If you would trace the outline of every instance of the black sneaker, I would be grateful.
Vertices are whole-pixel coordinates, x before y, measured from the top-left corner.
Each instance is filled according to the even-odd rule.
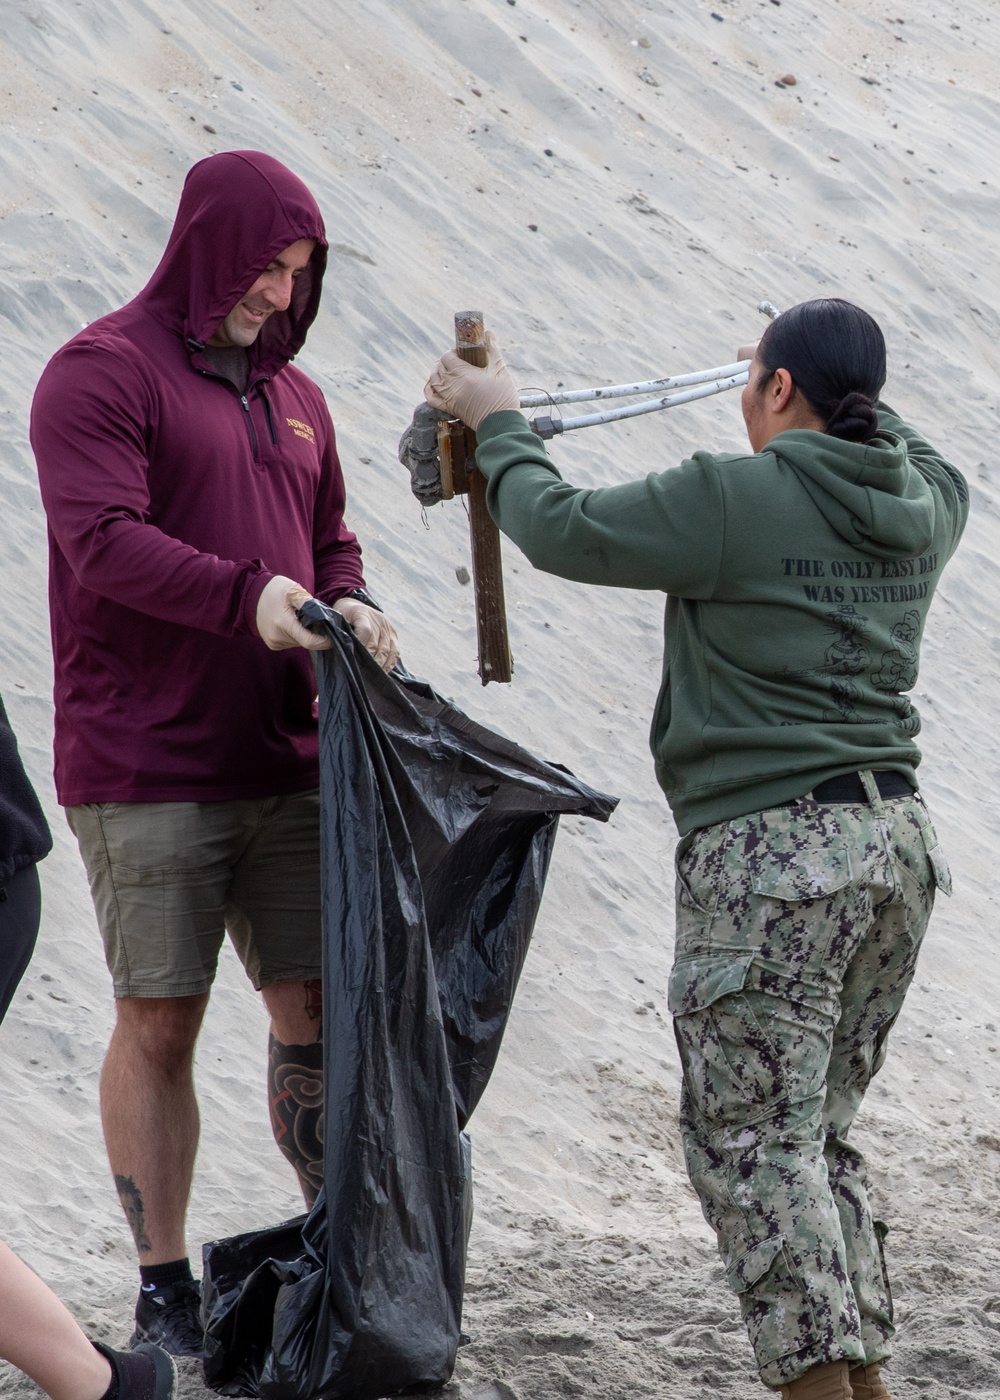
[[[110,1363],[118,1383],[118,1400],[173,1400],[176,1395],[176,1370],[172,1358],[161,1348],[146,1342],[139,1343],[133,1350],[126,1352],[117,1351],[100,1343],[91,1343]]]
[[[142,1343],[153,1343],[173,1356],[204,1357],[204,1332],[201,1320],[201,1300],[200,1285],[194,1280],[162,1285],[145,1285],[141,1287],[135,1310],[135,1329],[128,1346],[134,1350]]]

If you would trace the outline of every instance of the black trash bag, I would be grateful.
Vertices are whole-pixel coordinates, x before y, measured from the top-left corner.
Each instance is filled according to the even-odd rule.
[[[463,1130],[493,1070],[536,917],[561,811],[607,820],[617,802],[477,724],[401,669],[384,675],[336,612],[312,601],[300,615],[330,632],[334,649],[316,654],[322,785],[325,1115],[324,1188],[308,1217],[205,1246],[203,1298],[207,1333],[206,1382],[220,1394],[279,1400],[370,1400],[436,1388],[450,1379],[459,1342],[466,1251],[472,1204],[469,1139]]]

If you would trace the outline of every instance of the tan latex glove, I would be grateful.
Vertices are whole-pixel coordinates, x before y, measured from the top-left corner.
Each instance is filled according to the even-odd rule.
[[[759,341],[738,347],[737,360],[753,360]]]
[[[383,613],[356,599],[346,597],[338,600],[332,605],[344,618],[351,627],[358,639],[374,658],[384,671],[391,671],[400,657],[399,646],[396,630]]]
[[[519,408],[519,393],[503,359],[492,332],[486,332],[488,363],[484,369],[467,363],[453,350],[446,352],[432,370],[424,390],[426,401],[433,407],[459,419],[475,431],[486,417],[495,412]]]
[[[256,622],[258,634],[270,650],[280,650],[299,647],[315,650],[328,649],[333,645],[330,639],[305,627],[295,615],[295,610],[311,598],[311,594],[293,580],[284,576],[273,576],[261,593],[257,603]]]

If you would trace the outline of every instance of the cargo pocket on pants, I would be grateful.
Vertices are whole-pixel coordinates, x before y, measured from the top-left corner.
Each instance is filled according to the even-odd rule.
[[[727,1283],[735,1293],[742,1294],[765,1275],[784,1246],[785,1238],[782,1234],[758,1242],[744,1252],[726,1271]]]
[[[945,896],[950,897],[952,893],[952,878],[950,868],[944,851],[932,827],[923,829],[926,853],[933,873],[936,888]]]
[[[952,893],[952,876],[947,858],[921,794],[917,792],[916,801],[923,814],[920,826],[920,841],[932,876],[935,889],[950,897]],[[920,871],[911,870],[918,880],[920,880]]]
[[[764,1115],[781,1097],[785,1086],[773,1044],[758,1020],[746,985],[755,955],[726,952],[682,958],[676,962],[670,976],[668,998],[688,1093],[695,1111],[710,1125],[719,1126],[750,1122]]]
[[[739,1297],[742,1315],[759,1369],[797,1352],[808,1350],[816,1345],[819,1335],[816,1319],[803,1282],[794,1268],[783,1235],[775,1235],[750,1246],[726,1271],[727,1284]]]
[[[735,1294],[743,1294],[765,1275],[784,1248],[784,1235],[773,1235],[768,1239],[764,1239],[752,1246],[725,1270],[725,1280]]]

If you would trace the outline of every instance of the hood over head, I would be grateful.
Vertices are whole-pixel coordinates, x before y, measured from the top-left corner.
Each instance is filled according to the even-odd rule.
[[[791,466],[825,519],[847,543],[861,552],[893,558],[916,556],[932,548],[935,529],[935,496],[927,482],[909,461],[904,439],[884,429],[866,445],[810,430],[792,429],[777,435],[764,448]]]
[[[272,375],[299,352],[317,312],[328,251],[324,223],[315,199],[303,182],[278,160],[258,151],[234,151],[214,155],[196,163],[186,177],[173,228],[160,263],[136,300],[158,320],[181,335],[192,349],[203,345],[277,255],[302,238],[317,240],[310,264],[295,281],[291,304],[285,312],[275,311],[267,318],[249,352],[252,371]]]

